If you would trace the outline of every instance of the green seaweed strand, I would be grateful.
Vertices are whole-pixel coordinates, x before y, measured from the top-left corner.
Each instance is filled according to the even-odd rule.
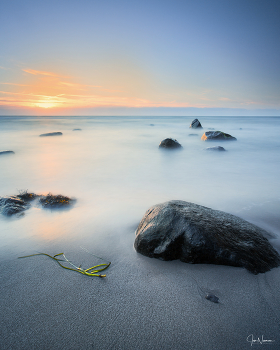
[[[56,261],[59,265],[63,268],[81,273],[88,276],[105,277],[106,277],[106,275],[98,274],[100,272],[106,269],[110,266],[111,262],[102,264],[96,265],[87,269],[82,269],[81,267],[77,267],[68,260],[64,254],[65,253],[60,253],[53,256],[50,255],[45,253],[36,253],[38,254],[34,254],[20,257],[18,258],[25,258],[34,256],[39,255],[45,255]],[[74,268],[63,266],[60,262],[66,261],[72,265]],[[55,257],[57,257],[62,255],[65,259],[65,260],[62,260]],[[101,267],[103,268],[98,268]]]

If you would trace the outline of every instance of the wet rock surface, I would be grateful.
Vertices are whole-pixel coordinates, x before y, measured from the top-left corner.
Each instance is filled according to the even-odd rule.
[[[134,244],[136,251],[146,256],[156,258],[163,260],[170,260],[179,259],[184,262],[191,263],[226,265],[239,267],[243,267],[254,274],[263,273],[271,269],[280,265],[280,257],[276,250],[272,247],[267,238],[274,238],[271,234],[264,230],[240,218],[230,214],[188,202],[175,200],[153,206],[146,212],[139,225],[136,231],[136,238]]]
[[[47,133],[39,135],[41,137],[54,136],[58,136],[63,135],[62,132],[50,132],[52,133]]]
[[[159,148],[164,148],[173,149],[180,148],[182,147],[180,143],[176,140],[175,139],[167,138],[168,139],[164,139],[159,145]]]
[[[229,141],[233,141],[237,140],[237,139],[229,134],[225,133],[221,131],[207,131],[202,135],[201,140],[206,141],[210,140]]]
[[[202,126],[198,119],[194,119],[191,123],[189,127],[192,128],[202,128]]]
[[[0,212],[4,215],[9,216],[20,213],[24,211],[30,207],[30,204],[23,200],[17,196],[12,196],[8,197],[1,197],[0,200]]]
[[[222,151],[226,151],[223,147],[219,146],[215,146],[213,147],[209,147],[204,150],[211,151],[218,151],[218,152]]]

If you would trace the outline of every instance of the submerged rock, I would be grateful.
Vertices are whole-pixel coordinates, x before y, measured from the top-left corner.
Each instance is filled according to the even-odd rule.
[[[167,148],[171,149],[180,148],[182,147],[180,143],[176,140],[175,139],[167,138],[168,139],[164,139],[159,145],[159,148]]]
[[[189,127],[192,128],[202,128],[202,126],[198,119],[194,119],[191,123]]]
[[[20,213],[24,211],[30,207],[30,204],[23,200],[17,196],[8,196],[6,197],[1,197],[0,200],[0,210],[3,215],[10,216],[14,214]]]
[[[0,151],[0,155],[9,154],[14,154],[15,152],[11,150],[2,150],[4,151]]]
[[[53,132],[49,133],[41,134],[40,137],[52,136],[56,136],[63,135],[62,132]]]
[[[198,136],[198,134],[192,133],[190,134],[188,135],[190,136]]]
[[[215,146],[213,147],[209,147],[204,150],[211,151],[226,151],[223,147],[219,146]]]
[[[83,130],[79,128],[75,128],[75,129],[72,130],[74,131],[79,131]]]
[[[212,140],[237,140],[236,138],[232,136],[221,131],[207,131],[202,135],[201,140],[205,141]]]
[[[227,213],[184,201],[175,200],[153,206],[146,212],[139,225],[136,231],[136,238],[134,244],[136,251],[146,256],[166,260],[170,260],[179,259],[184,262],[191,263],[213,264],[243,267],[255,274],[262,273],[280,265],[280,257],[276,250],[273,248],[266,237],[273,238],[268,232],[238,217]]]

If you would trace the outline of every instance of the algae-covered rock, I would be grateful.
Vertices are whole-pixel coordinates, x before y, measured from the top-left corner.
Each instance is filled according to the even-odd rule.
[[[54,195],[50,193],[49,194],[45,196],[41,196],[39,200],[40,204],[45,208],[51,208],[66,207],[73,203],[74,199],[72,199],[66,196],[60,195]]]
[[[136,231],[136,238],[134,244],[136,251],[146,256],[166,260],[170,260],[179,259],[184,262],[190,263],[213,264],[243,267],[255,274],[262,273],[280,265],[280,256],[268,241],[267,237],[272,238],[272,235],[266,231],[240,218],[227,213],[184,201],[175,200],[153,206],[146,212],[139,225]]]
[[[38,195],[34,193],[26,191],[22,191],[16,196],[12,196],[0,197],[0,211],[3,215],[10,216],[14,214],[20,213],[30,208],[31,206],[30,202],[39,197],[39,203],[45,208],[51,208],[55,209],[56,208],[69,207],[75,200],[66,196],[58,195],[54,195],[50,193],[47,195]]]

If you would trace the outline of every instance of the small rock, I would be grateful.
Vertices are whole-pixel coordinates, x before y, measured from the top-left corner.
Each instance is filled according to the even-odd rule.
[[[47,133],[39,135],[40,137],[53,136],[58,136],[63,135],[62,132],[50,132],[52,133]]]
[[[176,140],[175,139],[167,138],[168,139],[164,139],[159,145],[159,148],[164,148],[173,149],[180,148],[182,147],[180,143]]]
[[[219,298],[213,294],[209,293],[205,296],[206,299],[210,301],[215,303],[219,303]]]
[[[190,136],[198,136],[198,134],[192,133],[190,134],[188,135]]]
[[[16,152],[9,150],[2,150],[4,151],[0,151],[0,155],[9,154],[13,154]]]
[[[74,131],[79,131],[83,130],[79,128],[75,128],[75,129],[72,130]]]
[[[202,126],[198,119],[194,119],[190,125],[189,127],[192,128],[202,128]]]
[[[226,151],[223,147],[219,146],[214,146],[216,147],[209,147],[204,150],[211,151]]]
[[[201,140],[206,141],[211,140],[221,140],[226,141],[224,140],[229,140],[234,141],[232,140],[237,140],[236,138],[232,136],[221,131],[207,131],[202,135]]]

